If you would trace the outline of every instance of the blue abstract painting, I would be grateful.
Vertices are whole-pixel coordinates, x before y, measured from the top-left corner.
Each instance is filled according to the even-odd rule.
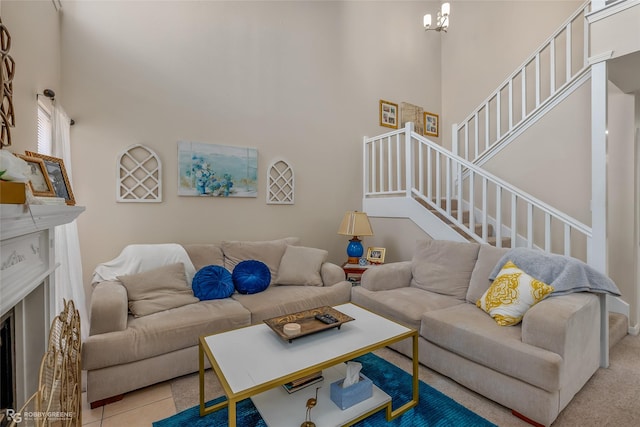
[[[228,197],[257,197],[257,177],[258,155],[257,149],[195,142],[178,141],[178,196]]]

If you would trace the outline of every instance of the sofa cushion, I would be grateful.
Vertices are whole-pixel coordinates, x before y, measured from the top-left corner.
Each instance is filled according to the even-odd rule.
[[[463,303],[452,307],[425,312],[422,317],[420,335],[427,340],[464,358],[551,392],[557,391],[560,385],[563,360],[561,355],[521,342],[521,324],[508,328],[501,327],[485,313],[474,305],[467,303]]]
[[[276,240],[264,241],[222,241],[221,247],[225,257],[225,266],[229,271],[233,272],[234,268],[242,261],[247,260],[258,260],[264,262],[269,268],[273,280],[277,277],[278,268],[287,246],[288,245],[298,245],[299,239],[295,237],[291,237]]]
[[[322,286],[321,267],[328,257],[328,251],[315,248],[288,245],[282,258],[278,270],[278,275],[273,284],[286,285],[301,285]]]
[[[554,288],[530,276],[516,266],[513,262],[509,261],[504,265],[491,285],[478,301],[476,305],[487,313],[501,326],[510,326],[519,323],[528,309],[543,299],[552,292]]]
[[[197,271],[208,265],[215,265],[224,266],[224,255],[220,246],[213,244],[184,244],[183,246]]]
[[[481,244],[479,250],[477,260],[473,269],[469,283],[469,287],[466,296],[466,301],[474,305],[479,298],[480,298],[489,287],[491,283],[489,276],[498,261],[509,249],[507,248],[499,248],[486,244]]]
[[[255,260],[246,260],[239,263],[234,269],[232,275],[232,279],[236,290],[242,294],[254,294],[264,291],[269,285],[271,281],[271,275],[268,267],[262,262]]]
[[[220,299],[230,297],[235,291],[233,280],[230,272],[223,267],[218,265],[211,265],[201,268],[195,275],[192,282],[192,288],[195,296],[201,300]]]
[[[415,251],[412,261],[412,278],[410,286],[444,295],[452,296],[463,301],[467,292],[472,271],[476,262],[480,245],[476,243],[457,242],[441,240],[422,240],[417,242]]]
[[[191,304],[137,318],[129,315],[127,330],[91,336],[83,342],[83,369],[97,369],[141,360],[186,348],[197,346],[199,337],[250,325],[251,314],[235,300],[227,298],[216,300],[202,301],[196,304]]]
[[[187,282],[184,265],[179,262],[140,273],[121,276],[117,276],[127,290],[128,305],[131,312],[134,316],[144,316],[161,311],[167,310],[189,304],[195,303],[199,301],[194,295],[192,290]]]
[[[457,299],[447,296],[427,291],[413,287],[404,287],[390,290],[372,291],[361,286],[357,286],[352,289],[351,298],[352,302],[381,315],[388,318],[396,320],[408,327],[419,329],[423,313],[426,311],[436,310],[464,303]]]
[[[322,306],[333,306],[349,302],[352,285],[348,281],[343,281],[331,286],[316,287],[312,286],[270,286],[265,291],[255,295],[246,295],[235,293],[231,298],[241,303],[245,308],[251,312],[251,322],[255,324],[270,318]]]

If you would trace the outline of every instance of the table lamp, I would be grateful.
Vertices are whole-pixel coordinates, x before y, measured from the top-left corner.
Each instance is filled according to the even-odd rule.
[[[344,216],[338,231],[338,234],[352,236],[348,246],[347,245],[348,264],[358,264],[359,258],[363,256],[364,250],[361,241],[357,236],[373,236],[373,232],[367,215],[365,212],[352,211],[347,211]]]

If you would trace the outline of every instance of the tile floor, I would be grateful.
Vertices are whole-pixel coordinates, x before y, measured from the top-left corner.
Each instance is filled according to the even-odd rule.
[[[86,393],[83,393],[82,422],[84,427],[119,427],[123,426],[140,427],[150,427],[154,421],[163,419],[175,414],[176,410],[169,382],[165,382],[126,394],[122,400],[96,409],[91,409],[86,399]]]

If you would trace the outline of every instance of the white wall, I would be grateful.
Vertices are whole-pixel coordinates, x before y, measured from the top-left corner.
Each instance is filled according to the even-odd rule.
[[[450,147],[452,123],[460,123],[494,91],[512,73],[549,38],[572,13],[576,11],[583,1],[457,1],[453,0],[451,7],[452,23],[448,33],[441,35],[442,39],[441,59],[442,65],[442,110],[441,120],[444,146]]]
[[[411,220],[404,218],[396,218],[376,217],[370,219],[371,225],[375,235],[371,237],[366,237],[362,238],[364,248],[371,247],[385,247],[385,263],[389,262],[406,261],[411,260],[415,252],[416,242],[420,240],[431,239],[431,237],[426,233]],[[346,259],[346,240],[345,242],[345,261]]]
[[[426,36],[421,25],[425,2],[383,2],[64,2],[62,25],[64,106],[76,122],[72,132],[73,146],[74,192],[78,203],[88,208],[79,221],[85,283],[96,264],[114,258],[126,244],[150,242],[216,242],[226,239],[267,239],[292,235],[300,236],[303,244],[329,249],[331,261],[343,262],[346,240],[335,232],[345,211],[361,208],[361,145],[363,135],[374,135],[385,130],[378,125],[378,99],[439,107],[439,62],[439,39]],[[259,195],[257,199],[234,199],[177,197],[176,141],[180,140],[253,147],[259,151]],[[119,204],[115,202],[116,158],[121,151],[138,142],[154,149],[163,160],[164,200],[161,204]],[[280,155],[290,162],[296,173],[296,204],[292,206],[265,205],[265,175],[268,164]]]
[[[21,154],[26,150],[37,151],[37,94],[49,87],[58,93],[61,84],[60,65],[61,52],[60,43],[59,16],[51,1],[46,0],[25,2],[13,0],[3,0],[1,4],[2,21],[11,35],[11,47],[9,52],[15,62],[15,74],[13,84],[13,102],[16,126],[11,129],[12,137],[12,145],[8,150]]]
[[[636,221],[634,203],[638,189],[635,180],[636,157],[635,136],[635,95],[622,93],[614,84],[610,83],[608,87],[608,134],[607,139],[608,159],[608,209],[607,213],[609,249],[608,258],[609,266],[608,273],[621,290],[623,300],[631,304],[630,324],[635,326],[638,322],[636,303],[638,290],[636,284],[636,249],[637,245],[635,229]]]
[[[608,15],[603,19],[595,20],[591,26],[591,49],[592,55],[596,55],[611,51],[613,52],[613,58],[619,57],[640,50],[640,15],[640,4],[636,3],[629,7],[633,2],[626,2],[627,4],[621,4],[620,12],[610,15],[606,12],[601,16]]]
[[[591,193],[591,160],[590,109],[591,97],[589,80],[565,100],[543,117],[512,143],[501,151],[484,166],[491,173],[506,180],[537,198],[588,225],[591,223],[590,203]],[[574,127],[571,123],[579,124]]]

